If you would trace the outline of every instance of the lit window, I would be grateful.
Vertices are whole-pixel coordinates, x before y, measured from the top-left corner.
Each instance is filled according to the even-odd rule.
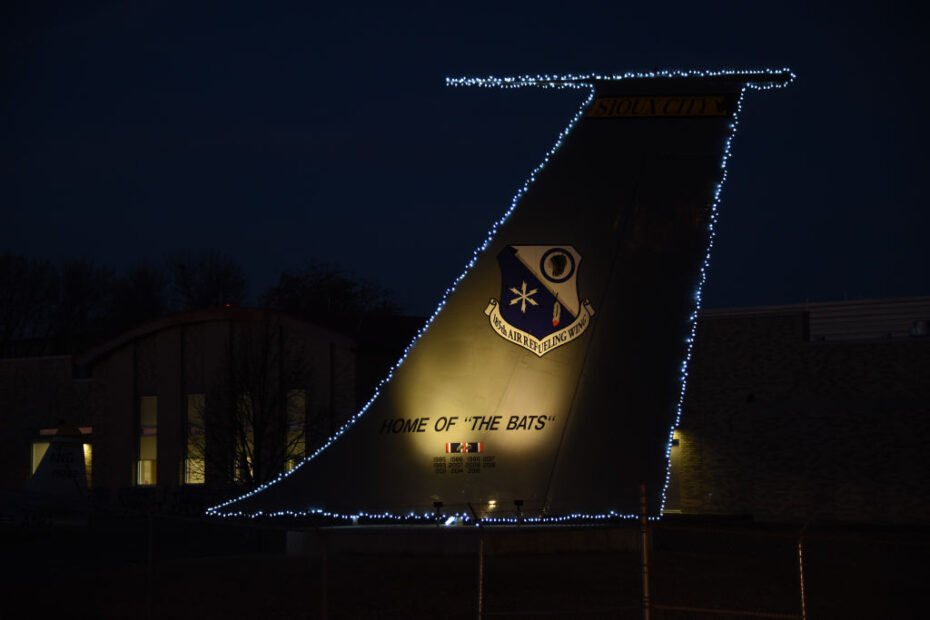
[[[88,488],[91,488],[92,472],[92,445],[88,443],[82,443],[83,450],[84,462]]]
[[[306,434],[305,430],[306,414],[306,390],[289,390],[287,397],[287,428],[285,450],[285,471],[293,470],[306,454]]]
[[[206,452],[204,411],[205,401],[203,394],[189,394],[187,398],[187,429],[186,452],[184,464],[184,484],[205,484],[205,470]]]
[[[157,396],[145,396],[140,398],[140,419],[137,470],[137,484],[141,486],[154,485],[157,480]]]
[[[254,474],[253,463],[251,453],[254,447],[253,433],[248,433],[243,441],[237,441],[240,445],[239,452],[236,457],[236,466],[234,474],[234,481],[237,483],[243,483],[250,484],[254,478]]]
[[[235,432],[235,464],[234,479],[235,483],[252,484],[254,480],[254,465],[253,461],[254,447],[254,434],[252,421],[256,418],[251,394],[240,394],[237,401]]]
[[[51,443],[47,441],[41,441],[32,443],[32,474],[35,474],[36,471]]]

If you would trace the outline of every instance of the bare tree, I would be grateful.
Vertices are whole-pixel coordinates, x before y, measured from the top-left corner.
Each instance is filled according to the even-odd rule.
[[[215,252],[199,253],[184,252],[170,257],[161,265],[141,263],[118,277],[112,268],[98,265],[86,258],[66,260],[58,263],[6,253],[0,254],[0,356],[13,356],[74,353],[94,345],[118,332],[173,310],[187,310],[228,305],[240,306],[245,301],[246,281],[243,269],[238,263]]]
[[[231,483],[251,487],[264,483],[293,466],[305,455],[307,443],[307,396],[311,375],[309,353],[301,338],[286,336],[283,323],[267,315],[263,320],[252,324],[236,323],[230,335],[225,367],[210,386],[201,403],[189,409],[187,468],[192,480],[219,486]]]
[[[114,273],[112,269],[98,265],[87,258],[64,261],[59,269],[58,290],[55,308],[52,314],[51,335],[53,352],[59,353],[80,351],[99,341],[107,332],[107,325],[113,287]]]
[[[34,350],[37,346],[43,348],[51,330],[51,318],[57,300],[58,272],[49,261],[5,253],[0,255],[0,356],[9,356],[32,353],[44,353],[44,350]]]
[[[309,320],[329,325],[356,333],[366,320],[375,317],[396,315],[400,308],[389,291],[370,282],[360,279],[343,269],[331,263],[310,262],[305,268],[282,271],[277,284],[266,291],[261,300],[264,306],[284,311]]]
[[[145,262],[141,262],[114,280],[109,321],[114,331],[125,330],[143,322],[163,315],[167,309],[166,290],[168,278],[163,268]]]
[[[180,310],[188,310],[229,305],[240,306],[246,298],[247,282],[242,266],[233,260],[215,251],[196,254],[189,252],[174,255],[167,258],[166,263],[169,279],[169,287],[173,308]]]

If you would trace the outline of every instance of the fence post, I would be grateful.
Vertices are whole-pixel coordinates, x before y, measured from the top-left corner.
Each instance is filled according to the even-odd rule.
[[[150,504],[147,513],[147,544],[146,567],[146,618],[150,619],[154,617],[153,605],[154,597],[154,557],[155,535],[153,509]]]
[[[799,570],[800,594],[801,620],[806,620],[806,608],[805,591],[803,559],[803,534],[799,537],[797,546],[798,550]]]
[[[643,592],[642,601],[643,620],[650,620],[651,614],[651,607],[649,589],[649,581],[648,528],[647,507],[646,486],[644,482],[641,485],[641,531],[642,543],[641,563],[642,569],[642,588]]]
[[[483,530],[479,524],[479,548],[478,579],[478,597],[477,616],[478,620],[483,620],[483,596],[484,574],[484,537]]]
[[[321,563],[321,619],[326,620],[328,617],[327,591],[328,589],[328,545],[327,534],[319,529],[318,532],[320,539]]]
[[[804,572],[804,559],[803,555],[804,547],[804,538],[807,530],[814,518],[812,515],[803,526],[799,534],[797,547],[798,551],[800,596],[801,620],[806,620],[806,598]]]

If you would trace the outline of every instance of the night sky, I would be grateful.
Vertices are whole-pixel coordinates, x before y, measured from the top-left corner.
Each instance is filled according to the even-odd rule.
[[[929,173],[925,26],[914,5],[839,3],[840,10],[757,3],[532,2],[511,9],[432,3],[414,8],[232,2],[64,3],[28,3],[0,14],[3,56],[0,110],[0,251],[56,259],[85,257],[120,270],[182,250],[217,250],[243,263],[254,299],[287,267],[299,267],[314,259],[334,262],[391,290],[408,313],[429,314],[581,101],[584,91],[462,89],[445,87],[444,77],[717,68],[793,68],[799,79],[787,89],[748,93],[722,202],[719,232],[704,303],[716,307],[930,294],[930,213],[923,189]]]

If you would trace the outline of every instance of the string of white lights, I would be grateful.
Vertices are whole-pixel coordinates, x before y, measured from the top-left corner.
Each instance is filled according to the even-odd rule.
[[[695,296],[695,307],[689,318],[691,332],[687,340],[686,355],[682,365],[681,388],[675,421],[669,432],[666,454],[667,461],[666,480],[662,490],[660,514],[664,511],[671,464],[670,459],[673,433],[679,424],[687,379],[687,367],[691,357],[697,318],[714,238],[719,201],[742,100],[746,88],[765,90],[786,85],[795,79],[795,74],[786,68],[782,69],[700,71],[663,70],[607,75],[593,74],[471,78],[446,78],[446,84],[453,87],[470,86],[493,88],[516,88],[527,87],[588,89],[588,93],[566,127],[560,133],[555,142],[515,194],[507,210],[490,228],[484,240],[475,250],[463,270],[444,292],[436,308],[374,390],[372,395],[360,409],[336,430],[323,444],[291,470],[283,473],[250,491],[207,509],[207,515],[226,517],[320,517],[356,521],[360,518],[391,521],[419,521],[436,519],[435,513],[397,515],[388,512],[344,514],[311,507],[304,511],[246,512],[221,510],[228,506],[251,497],[292,475],[334,443],[369,410],[421,337],[426,333],[446,304],[448,299],[493,240],[498,230],[510,217],[521,199],[582,117],[595,95],[594,82],[654,78],[726,77],[754,77],[744,83],[724,150],[721,179],[716,186],[709,225],[710,237]],[[569,515],[537,517],[505,517],[483,518],[474,523],[552,523],[575,521],[640,518],[636,515],[610,512],[599,514],[574,513]],[[474,520],[467,515],[450,515],[469,523]]]
[[[447,78],[446,83],[450,86],[474,86],[494,88],[518,88],[528,86],[534,86],[548,88],[562,88],[567,85],[588,84],[599,81],[613,81],[637,79],[715,77],[758,78],[745,80],[745,85],[751,88],[763,90],[785,86],[795,79],[795,75],[788,67],[776,70],[770,69],[746,70],[657,70],[645,72],[628,72],[621,74],[606,75],[602,74],[528,75],[513,77],[493,77],[479,78],[473,77]]]
[[[587,513],[575,513],[558,516],[539,516],[483,517],[476,519],[468,513],[454,513],[444,514],[440,512],[409,513],[405,515],[398,515],[388,512],[373,513],[363,512],[348,514],[314,508],[302,511],[285,510],[266,512],[261,510],[251,513],[236,511],[224,513],[218,516],[243,518],[288,517],[298,518],[317,517],[347,521],[357,524],[360,521],[424,522],[431,523],[442,522],[448,526],[456,522],[478,525],[489,524],[550,524],[577,521],[601,521],[611,519],[620,520],[624,519],[631,520],[640,519],[636,514],[622,514],[612,511],[597,514]],[[650,517],[651,520],[658,517]]]
[[[759,84],[750,82],[741,89],[737,102],[736,110],[729,126],[729,132],[725,142],[721,165],[721,177],[715,187],[708,227],[708,243],[704,259],[700,268],[698,282],[694,296],[694,306],[689,318],[689,335],[686,339],[686,352],[681,367],[679,399],[676,406],[675,419],[669,431],[666,447],[666,459],[667,463],[665,481],[663,485],[659,513],[664,514],[667,501],[667,492],[671,477],[671,450],[673,446],[674,432],[679,428],[687,389],[688,367],[692,357],[697,327],[698,315],[702,306],[702,296],[709,269],[711,254],[716,238],[716,228],[719,216],[719,208],[722,192],[728,173],[727,166],[732,154],[732,143],[738,129],[740,113],[747,88],[762,90],[781,87],[790,83],[797,77],[788,68],[779,72],[787,77],[786,81]]]

